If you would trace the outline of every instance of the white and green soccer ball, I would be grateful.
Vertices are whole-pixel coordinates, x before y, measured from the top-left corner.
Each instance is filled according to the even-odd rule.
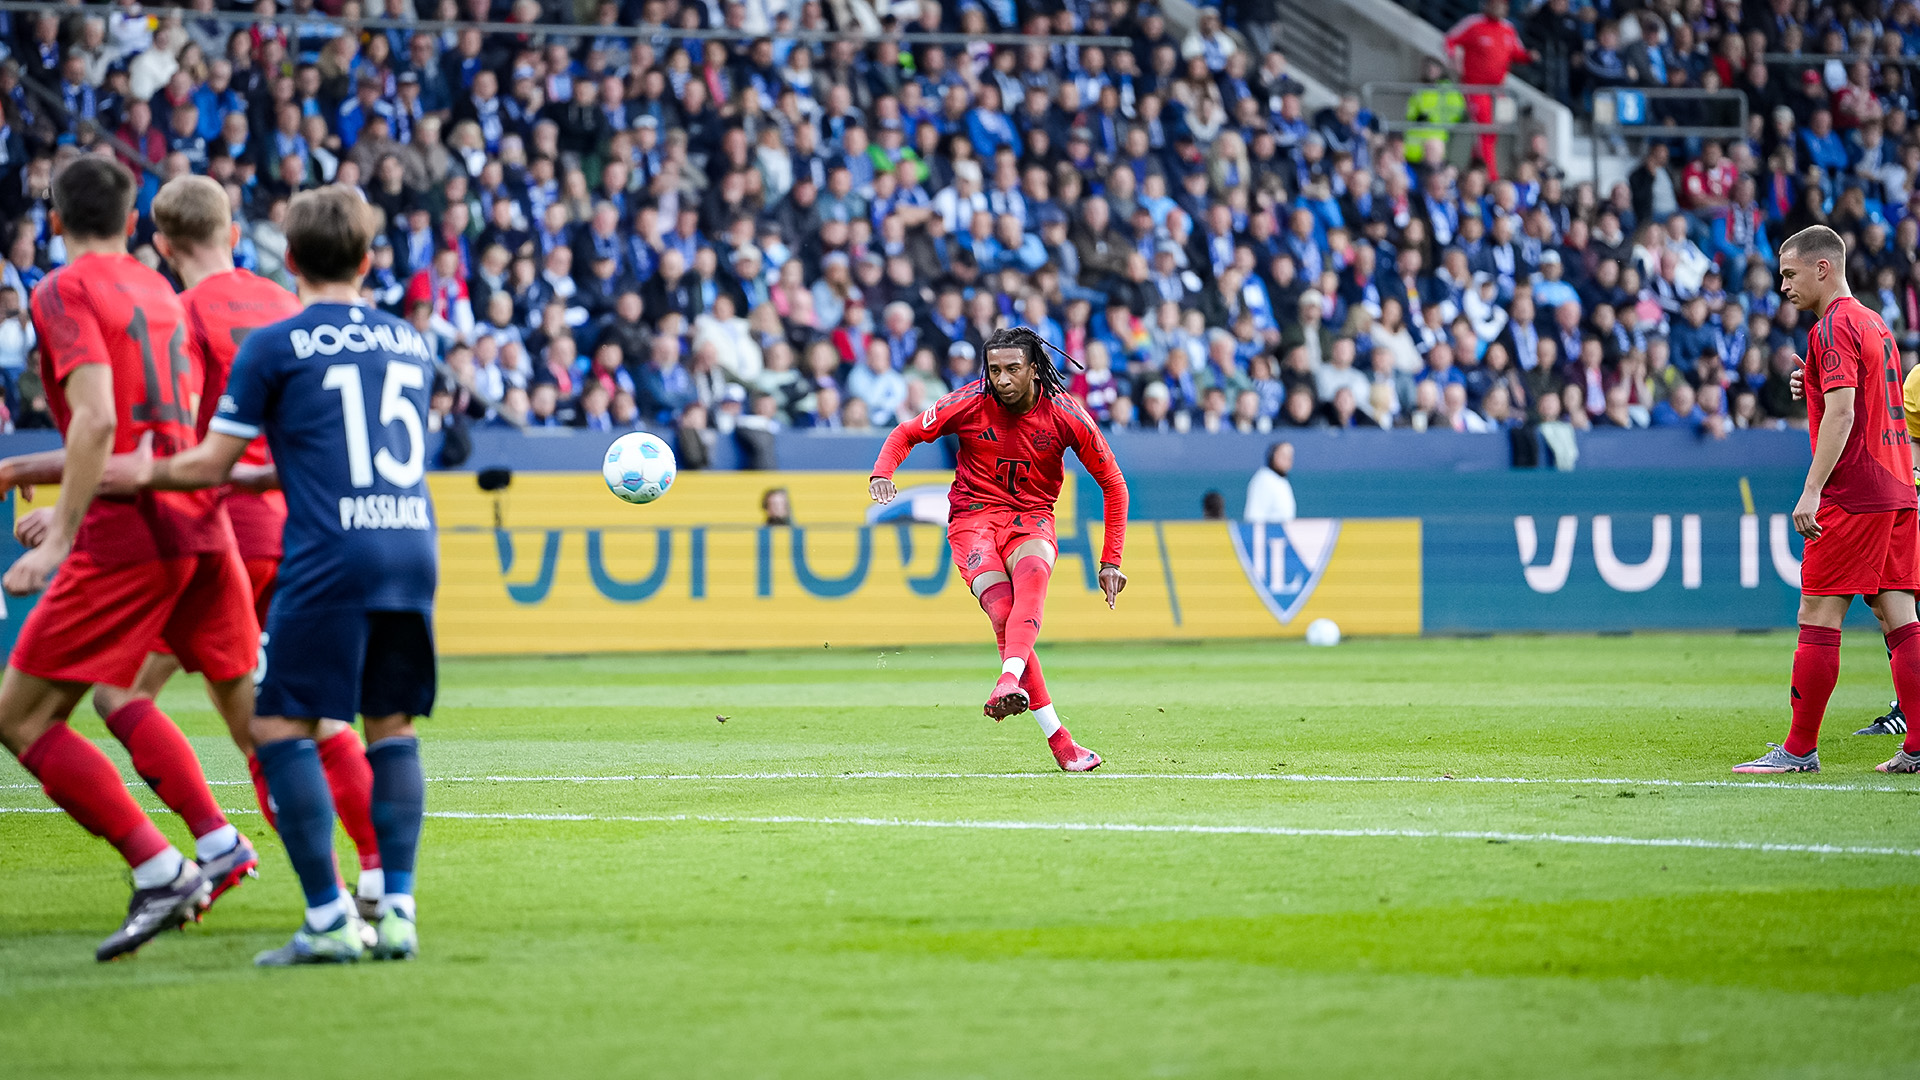
[[[665,441],[650,433],[631,432],[621,436],[610,445],[603,460],[603,477],[609,489],[617,498],[632,504],[648,504],[663,496],[673,484],[676,473],[676,461],[671,448]]]

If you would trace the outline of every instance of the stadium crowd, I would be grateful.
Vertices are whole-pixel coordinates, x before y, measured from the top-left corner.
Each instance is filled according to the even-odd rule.
[[[1201,10],[1197,27],[1177,35],[1150,2],[1089,0],[443,0],[433,9],[400,0],[294,0],[295,25],[208,19],[225,0],[194,0],[190,11],[122,1],[56,15],[0,15],[12,62],[0,76],[0,211],[9,235],[0,300],[0,362],[11,425],[49,426],[34,367],[26,293],[63,255],[47,221],[52,170],[80,152],[118,153],[147,170],[135,250],[154,264],[146,205],[163,177],[205,171],[230,191],[243,267],[288,282],[280,223],[293,192],[331,182],[358,186],[385,217],[366,294],[427,332],[443,352],[435,425],[677,430],[683,466],[699,467],[730,432],[884,427],[980,376],[980,343],[999,325],[1028,324],[1079,361],[1071,390],[1111,427],[1186,432],[1370,426],[1481,432],[1682,426],[1719,436],[1734,428],[1804,424],[1786,382],[1807,327],[1771,281],[1774,240],[1817,221],[1850,238],[1854,286],[1911,348],[1920,329],[1920,220],[1911,211],[1920,152],[1907,67],[1873,61],[1784,70],[1749,61],[1759,50],[1820,45],[1912,56],[1920,46],[1914,3],[1825,5],[1657,0],[1644,10],[1552,0],[1519,21],[1529,46],[1569,62],[1562,93],[1636,80],[1748,92],[1755,124],[1747,140],[1652,142],[1629,179],[1606,190],[1568,183],[1534,145],[1497,173],[1438,130],[1382,136],[1353,96],[1311,113],[1282,53],[1269,49],[1272,0]],[[383,16],[652,28],[641,36],[367,30],[355,20]],[[898,43],[893,32],[1118,35],[1131,47]],[[704,27],[761,34],[735,43],[681,36]],[[834,31],[796,44],[791,31]]]

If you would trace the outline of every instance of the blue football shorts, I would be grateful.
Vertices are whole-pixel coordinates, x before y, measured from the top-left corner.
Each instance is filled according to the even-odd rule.
[[[305,719],[331,718],[351,721],[355,716],[429,715],[436,696],[437,666],[430,616],[423,612],[346,610],[300,611],[276,603],[270,611],[263,651],[265,668],[256,694],[257,715]]]

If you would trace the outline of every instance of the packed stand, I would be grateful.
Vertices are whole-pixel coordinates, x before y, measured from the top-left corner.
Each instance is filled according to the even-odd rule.
[[[1071,388],[1111,428],[1193,432],[1334,426],[1544,432],[1549,449],[1584,427],[1680,426],[1709,432],[1804,422],[1784,382],[1806,326],[1770,287],[1771,239],[1817,219],[1855,235],[1858,284],[1910,345],[1920,324],[1920,235],[1904,208],[1919,150],[1908,142],[1906,96],[1874,96],[1875,120],[1805,147],[1821,116],[1802,95],[1733,147],[1656,145],[1631,181],[1601,196],[1529,158],[1504,177],[1452,165],[1444,132],[1381,136],[1353,97],[1309,113],[1282,53],[1258,50],[1272,12],[1206,10],[1185,36],[1148,4],[868,1],[714,3],[443,0],[436,10],[296,3],[296,26],[214,21],[212,0],[188,12],[123,3],[55,16],[0,15],[16,64],[0,75],[0,211],[12,229],[0,301],[0,363],[17,427],[48,426],[24,297],[63,253],[46,220],[51,171],[78,152],[120,153],[147,174],[136,251],[154,263],[145,208],[162,177],[201,170],[226,183],[241,230],[240,265],[287,282],[280,222],[292,194],[326,182],[357,185],[386,218],[365,292],[439,343],[443,368],[433,423],[453,438],[473,426],[675,431],[683,466],[701,467],[722,437],[739,436],[749,464],[766,464],[771,432],[881,430],[980,377],[980,344],[998,326],[1028,324],[1077,360]],[[656,27],[642,37],[357,30],[356,18],[384,15]],[[1133,46],[898,44],[891,31],[1124,36]],[[705,26],[767,35],[737,44],[678,36]],[[791,30],[840,32],[824,44],[795,44]]]

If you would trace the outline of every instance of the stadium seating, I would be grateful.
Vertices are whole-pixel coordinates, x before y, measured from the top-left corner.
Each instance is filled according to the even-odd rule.
[[[1669,426],[1706,435],[1805,424],[1784,383],[1807,326],[1772,290],[1773,243],[1809,223],[1828,222],[1850,239],[1853,286],[1911,348],[1920,338],[1920,221],[1909,212],[1920,139],[1911,129],[1910,61],[1920,47],[1912,6],[1856,5],[1844,26],[1824,7],[1805,25],[1754,4],[1743,27],[1643,13],[1614,22],[1558,1],[1513,17],[1542,64],[1523,71],[1579,111],[1620,87],[1735,88],[1747,95],[1751,138],[1645,140],[1646,157],[1627,180],[1601,191],[1524,152],[1496,179],[1459,136],[1437,157],[1380,128],[1352,95],[1311,113],[1269,31],[1272,4],[1205,10],[1184,34],[1149,3],[683,3],[679,0],[374,5],[326,0],[279,15],[204,0],[192,10],[123,7],[0,14],[9,60],[0,81],[0,209],[10,234],[0,317],[0,360],[12,428],[48,427],[24,296],[63,256],[47,225],[47,177],[72,154],[110,151],[144,171],[147,198],[165,176],[203,170],[227,184],[243,224],[241,264],[286,281],[279,219],[291,194],[326,182],[357,184],[386,217],[367,296],[430,331],[443,353],[434,420],[442,465],[464,462],[474,429],[651,429],[674,437],[683,467],[770,465],[788,433],[879,430],[979,375],[979,345],[997,325],[1030,324],[1084,365],[1072,388],[1111,427],[1188,434],[1347,427],[1530,433]],[[1516,463],[1550,462],[1555,438],[1513,438]],[[1691,123],[1685,103],[1652,103],[1648,123]],[[1867,57],[1853,64],[1783,57],[1817,48]],[[439,15],[489,21],[468,26],[410,23]],[[154,262],[144,216],[135,249]]]

